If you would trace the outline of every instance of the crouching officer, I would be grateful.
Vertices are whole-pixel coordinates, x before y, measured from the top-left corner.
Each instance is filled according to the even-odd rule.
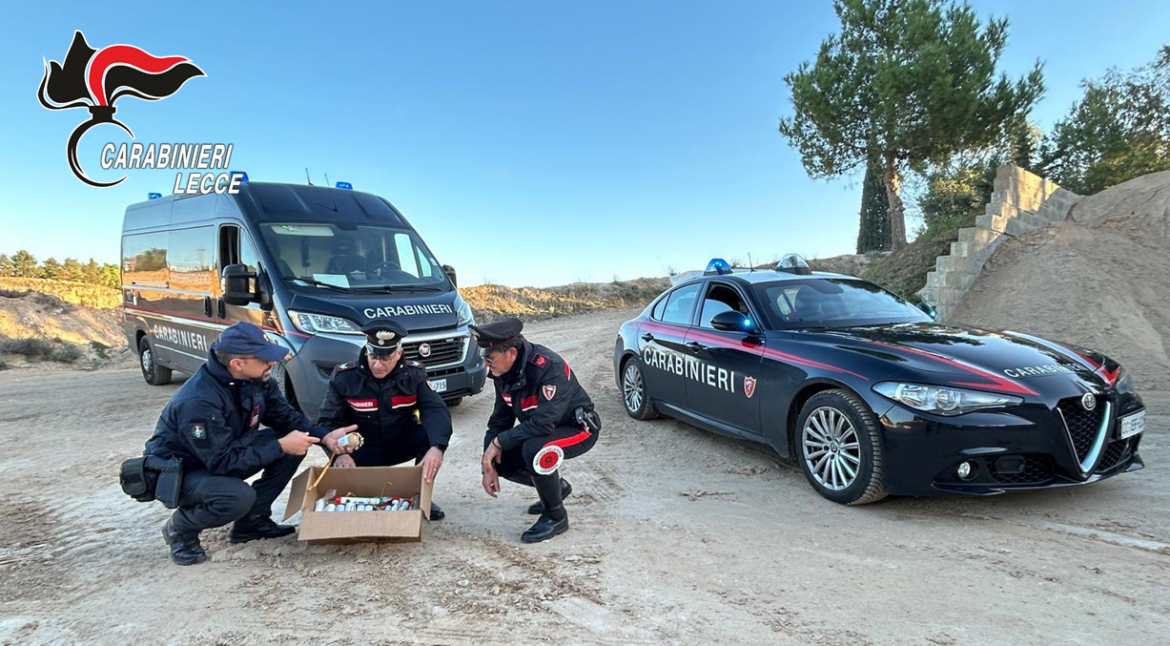
[[[535,488],[540,500],[529,508],[529,513],[541,515],[536,523],[521,536],[524,543],[542,542],[567,531],[569,524],[563,500],[571,491],[571,486],[559,476],[561,461],[580,456],[591,449],[597,440],[601,422],[588,395],[564,360],[548,348],[527,341],[521,334],[523,323],[517,319],[506,319],[481,327],[471,326],[496,389],[495,407],[488,424],[482,461],[483,487],[494,498],[499,490],[499,477]]]
[[[287,349],[267,341],[260,327],[242,321],[225,330],[212,346],[208,360],[178,391],[164,409],[151,439],[146,444],[146,455],[166,459],[179,458],[184,465],[177,510],[163,528],[164,539],[170,546],[173,561],[181,566],[202,563],[207,557],[198,539],[201,531],[235,521],[228,538],[233,544],[288,535],[296,529],[275,523],[271,518],[271,505],[293,476],[309,447],[320,442],[332,450],[347,450],[337,445],[337,440],[356,427],[336,429],[315,425],[288,404],[274,381],[268,380],[273,366],[286,357]],[[263,475],[250,486],[243,480],[263,471]]]
[[[329,427],[356,424],[364,440],[360,448],[351,454],[337,457],[334,462],[335,467],[372,466],[391,466],[410,460],[422,465],[425,480],[432,483],[441,466],[452,432],[450,412],[441,398],[428,384],[425,368],[417,362],[403,360],[402,342],[408,331],[403,326],[391,319],[377,319],[362,328],[368,339],[356,362],[339,365],[333,374],[319,417],[319,423]],[[433,521],[446,516],[439,506],[432,502],[430,516]]]

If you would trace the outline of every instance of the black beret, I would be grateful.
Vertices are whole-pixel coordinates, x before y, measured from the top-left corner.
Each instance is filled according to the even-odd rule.
[[[378,356],[384,356],[392,353],[398,349],[402,340],[407,334],[405,327],[392,319],[375,319],[362,328],[362,332],[367,336],[367,351]]]
[[[480,347],[484,349],[489,349],[494,346],[502,344],[512,340],[520,334],[523,328],[523,323],[517,318],[507,318],[482,326],[469,325],[471,332],[476,339]]]

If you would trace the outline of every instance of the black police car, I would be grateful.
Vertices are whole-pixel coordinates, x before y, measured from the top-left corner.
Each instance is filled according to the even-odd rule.
[[[935,324],[932,315],[872,283],[854,277],[810,271],[799,255],[784,256],[777,270],[734,270],[717,258],[704,271],[685,274],[635,318],[621,325],[614,353],[615,372],[627,412],[640,421],[664,414],[691,424],[765,446],[799,463],[812,487],[827,499],[848,505],[873,502],[891,494],[924,495],[943,493],[990,495],[1009,491],[1085,484],[1144,467],[1138,451],[1146,410],[1122,367],[1100,353],[1015,332],[996,332]]]

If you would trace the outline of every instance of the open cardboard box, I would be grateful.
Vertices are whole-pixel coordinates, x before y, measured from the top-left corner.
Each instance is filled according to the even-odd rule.
[[[422,466],[398,466],[393,467],[372,467],[330,468],[315,488],[309,488],[322,472],[322,467],[312,467],[298,475],[292,482],[289,499],[284,516],[285,521],[299,510],[302,514],[298,539],[314,544],[348,544],[362,542],[420,542],[423,517],[429,520],[433,484],[424,482]],[[319,512],[314,510],[316,501],[332,488],[341,496],[350,495],[365,497],[385,496],[412,497],[419,494],[419,509],[394,512],[383,511]]]

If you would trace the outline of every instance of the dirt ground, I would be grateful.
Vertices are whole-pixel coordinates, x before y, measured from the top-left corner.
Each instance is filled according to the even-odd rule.
[[[453,410],[455,436],[435,490],[449,517],[426,526],[421,544],[308,547],[292,537],[232,547],[223,528],[203,534],[210,562],[186,569],[172,565],[159,531],[168,513],[159,504],[136,504],[119,492],[117,464],[139,451],[175,386],[150,388],[131,367],[88,371],[8,371],[0,374],[0,434],[10,445],[0,465],[0,644],[477,644],[826,644],[873,645],[1167,644],[1170,617],[1170,392],[1145,392],[1151,415],[1142,449],[1146,470],[1082,488],[981,499],[891,499],[859,509],[836,506],[813,493],[798,470],[761,453],[673,421],[635,422],[622,413],[610,359],[616,328],[630,311],[544,321],[530,326],[530,338],[562,351],[599,406],[605,425],[595,450],[564,467],[576,491],[567,501],[573,529],[550,542],[528,547],[517,540],[532,519],[523,512],[533,495],[506,481],[500,500],[489,499],[479,487],[478,457],[491,399],[479,395]]]

